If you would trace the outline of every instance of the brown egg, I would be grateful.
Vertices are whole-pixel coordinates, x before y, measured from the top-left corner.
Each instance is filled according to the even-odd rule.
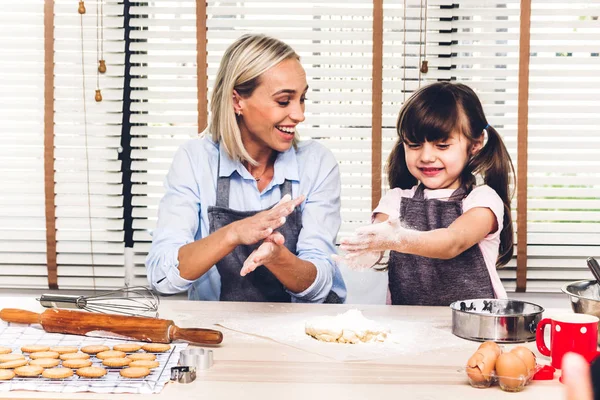
[[[534,353],[526,347],[522,346],[517,346],[510,351],[511,353],[515,353],[525,364],[528,370],[528,374],[531,375],[536,366],[536,357]]]
[[[496,357],[503,353],[502,352],[502,351],[498,344],[492,341],[485,341],[487,342],[483,342],[479,347],[479,349],[486,348],[492,349],[496,353]]]
[[[496,354],[493,349],[485,348],[480,348],[470,358],[467,363],[467,374],[472,381],[477,382],[487,381],[491,380],[492,373],[494,369],[496,361]]]
[[[522,389],[528,376],[528,372],[527,367],[523,361],[517,354],[511,352],[500,354],[496,362],[496,374],[501,388],[506,391],[518,391]]]

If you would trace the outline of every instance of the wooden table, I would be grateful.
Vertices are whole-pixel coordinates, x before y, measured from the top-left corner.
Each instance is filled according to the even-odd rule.
[[[519,393],[505,393],[497,386],[486,389],[470,388],[462,368],[471,354],[463,350],[433,351],[411,356],[399,356],[368,362],[339,362],[272,341],[212,326],[216,322],[241,315],[287,314],[298,312],[318,315],[333,315],[352,308],[359,308],[380,319],[397,318],[435,322],[437,326],[451,327],[451,310],[446,307],[413,307],[366,305],[325,305],[197,302],[162,299],[159,317],[173,319],[180,327],[211,327],[224,331],[224,343],[213,349],[215,362],[212,368],[199,372],[196,381],[189,384],[169,383],[160,394],[150,396],[157,399],[283,399],[364,399],[387,398],[432,399],[506,399],[525,398],[564,399],[562,384],[558,382],[559,371],[553,381],[535,381]],[[14,391],[0,394],[0,398],[75,399],[128,399],[147,398],[151,395],[110,395],[87,393],[72,394]],[[17,307],[39,312],[44,309],[32,298],[0,297],[0,307]],[[535,351],[541,362],[548,363],[548,359],[538,354],[534,343],[527,343],[528,347]],[[472,341],[473,352],[479,345]]]

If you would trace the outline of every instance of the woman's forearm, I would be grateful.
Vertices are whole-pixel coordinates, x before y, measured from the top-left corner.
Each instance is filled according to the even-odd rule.
[[[181,277],[188,280],[195,280],[203,275],[215,264],[228,254],[232,252],[237,245],[232,230],[232,223],[203,238],[187,244],[181,247],[178,254],[179,268],[179,272]]]
[[[295,293],[300,293],[304,291],[312,285],[316,278],[317,270],[314,264],[308,261],[302,260],[288,250],[285,246],[281,246],[280,255],[272,262],[270,262],[265,265],[288,290]]]

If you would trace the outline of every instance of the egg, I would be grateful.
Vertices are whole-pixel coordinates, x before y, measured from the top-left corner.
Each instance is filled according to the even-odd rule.
[[[488,348],[479,348],[469,359],[467,363],[466,371],[472,386],[477,387],[486,387],[490,384],[497,357],[495,350]]]
[[[485,341],[487,342],[483,342],[479,347],[479,349],[486,348],[492,349],[496,354],[496,356],[498,356],[503,353],[499,345],[493,341]]]
[[[508,352],[500,355],[496,361],[495,368],[499,383],[502,389],[506,391],[518,391],[522,389],[528,376],[528,370],[525,363],[516,353]]]
[[[509,352],[516,354],[525,364],[528,370],[528,375],[532,375],[535,369],[536,365],[536,357],[534,353],[526,347],[522,346],[518,346],[514,348]]]

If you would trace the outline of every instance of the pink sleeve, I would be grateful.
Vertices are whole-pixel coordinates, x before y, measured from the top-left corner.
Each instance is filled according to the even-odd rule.
[[[463,213],[464,213],[473,208],[481,207],[490,209],[496,217],[498,225],[498,229],[487,236],[490,237],[498,236],[503,228],[504,204],[498,194],[490,187],[486,185],[475,187],[463,201]]]
[[[372,213],[372,221],[374,220],[375,214],[380,213],[388,214],[390,219],[395,219],[400,217],[400,206],[401,198],[404,197],[412,198],[415,192],[416,186],[412,187],[414,188],[409,189],[405,189],[395,188],[390,190],[381,198],[377,207]]]
[[[379,213],[383,213],[389,215],[390,219],[394,219],[399,217],[399,213],[401,194],[401,189],[396,188],[390,190],[381,198],[377,207],[372,213],[372,219],[375,219],[375,214]]]

